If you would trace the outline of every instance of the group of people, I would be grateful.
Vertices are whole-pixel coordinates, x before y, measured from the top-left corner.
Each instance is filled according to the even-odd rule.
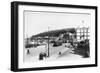
[[[43,59],[47,57],[47,54],[43,52],[42,51],[39,55],[39,60],[45,60]]]

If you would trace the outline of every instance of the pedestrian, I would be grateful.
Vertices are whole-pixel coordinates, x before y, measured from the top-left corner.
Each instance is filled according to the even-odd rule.
[[[39,55],[39,60],[43,60],[43,54],[42,51]]]
[[[61,55],[61,52],[59,52],[59,55]]]
[[[43,53],[43,57],[45,57],[46,59],[47,55],[46,53],[45,53]]]
[[[27,54],[30,54],[29,49],[27,50]]]

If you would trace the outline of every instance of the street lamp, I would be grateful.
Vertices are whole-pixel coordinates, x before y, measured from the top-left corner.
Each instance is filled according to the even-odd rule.
[[[48,35],[48,58],[50,56],[49,49],[49,32]],[[49,31],[49,26],[48,28],[48,33]]]

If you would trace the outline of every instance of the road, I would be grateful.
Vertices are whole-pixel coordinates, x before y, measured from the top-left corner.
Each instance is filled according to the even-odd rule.
[[[50,51],[49,49],[50,53],[50,57],[44,58],[45,59],[41,61],[50,61],[63,60],[75,60],[83,58],[82,57],[82,56],[74,54],[72,52],[73,49],[71,49],[67,47],[66,48],[64,43],[62,46],[54,47],[50,44],[49,48],[50,46]],[[40,61],[39,58],[39,53],[40,55],[41,51],[43,52],[47,52],[47,47],[43,46],[42,47],[40,46],[36,48],[30,48],[30,52],[27,56],[27,54],[25,54],[25,62],[33,62]],[[24,49],[25,52],[28,52],[26,51],[28,50]],[[60,56],[59,53],[59,52],[61,52]]]

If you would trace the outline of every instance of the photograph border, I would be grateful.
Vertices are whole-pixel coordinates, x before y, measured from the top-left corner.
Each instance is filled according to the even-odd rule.
[[[98,45],[97,40],[98,40],[97,37],[97,32],[98,34],[97,27],[97,21],[98,23],[97,18],[97,6],[91,6],[77,5],[62,4],[60,4],[42,3],[31,2],[27,2],[13,1],[15,2],[11,2],[11,71],[16,71],[14,72],[21,71],[28,71],[39,70],[43,70],[58,69],[73,68],[89,67],[96,67],[97,65],[97,53],[98,55],[97,50],[97,45],[98,47],[97,43]],[[20,5],[24,5],[39,6],[43,6],[54,7],[58,7],[67,8],[65,7],[70,8],[78,8],[82,9],[80,8],[85,9],[94,9],[95,11],[95,64],[89,64],[83,65],[79,65],[65,66],[67,65],[63,66],[58,66],[46,67],[32,68],[18,68],[18,38],[19,40],[18,35],[18,25],[19,27],[18,22],[18,6]]]

